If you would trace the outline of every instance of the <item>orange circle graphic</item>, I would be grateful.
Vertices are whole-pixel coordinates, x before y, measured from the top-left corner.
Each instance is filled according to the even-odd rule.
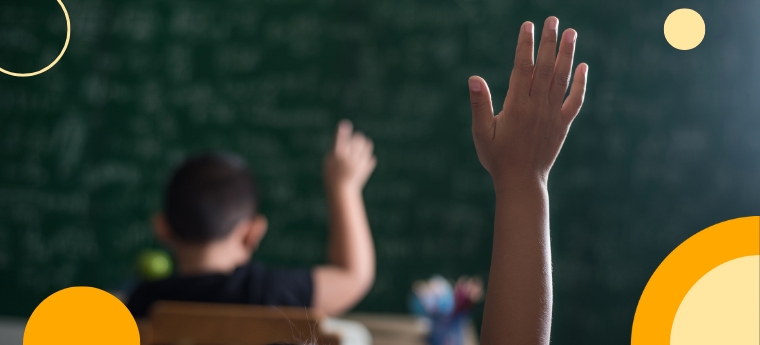
[[[120,345],[140,345],[139,333],[136,322],[124,304],[114,296],[100,289],[89,287],[71,287],[59,291],[46,298],[33,312],[26,326],[22,345],[101,345],[105,344]]]

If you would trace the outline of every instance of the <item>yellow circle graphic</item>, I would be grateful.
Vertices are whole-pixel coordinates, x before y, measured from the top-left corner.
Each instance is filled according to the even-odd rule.
[[[760,217],[756,216],[735,219],[714,225],[692,236],[671,252],[654,272],[641,295],[635,314],[632,327],[631,345],[670,345],[673,328],[679,333],[683,322],[689,323],[686,313],[694,306],[708,306],[715,303],[714,299],[726,298],[720,294],[702,294],[703,284],[697,285],[701,279],[717,267],[736,259],[748,257],[755,260],[760,253]],[[734,330],[722,328],[718,323],[709,328],[705,328],[699,331],[709,332],[716,337],[723,336],[723,340],[731,339],[724,334]],[[756,322],[747,332],[760,332],[760,327]],[[723,341],[719,343],[743,344],[751,338],[740,342]],[[676,316],[680,311],[679,324],[675,325]],[[724,275],[723,269],[719,269],[715,275]],[[752,291],[754,285],[741,287]],[[708,285],[712,278],[708,276],[704,284]],[[741,309],[733,312],[743,313]],[[691,292],[693,295],[686,299]],[[683,304],[684,309],[679,311]]]
[[[709,345],[714,344],[755,345],[760,344],[760,255],[753,255],[732,260],[717,267],[706,274],[692,287],[683,300],[674,319],[671,334],[671,345]]]
[[[22,345],[101,345],[105,344],[120,345],[140,345],[139,333],[136,323],[130,312],[122,302],[112,295],[102,290],[90,287],[71,287],[57,292],[45,299],[33,312],[26,326]]]
[[[64,54],[66,50],[69,43],[70,37],[71,28],[69,15],[62,1],[63,0],[57,0],[63,11],[65,16],[67,29],[66,39],[63,48],[60,53],[54,61],[44,68],[34,72],[28,73],[22,73],[12,72],[4,69],[0,67],[0,72],[13,76],[18,77],[29,77],[37,75],[45,72],[57,64]]]
[[[689,50],[698,46],[702,41],[705,35],[705,23],[699,13],[691,9],[683,8],[671,13],[667,18],[664,24],[664,32],[666,40],[675,48],[681,50]]]

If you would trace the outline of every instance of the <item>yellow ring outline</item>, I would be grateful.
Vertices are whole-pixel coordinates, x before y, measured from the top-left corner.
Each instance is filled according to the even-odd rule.
[[[714,268],[726,262],[742,257],[760,254],[760,216],[733,219],[711,226],[690,237],[669,254],[656,270],[645,287],[638,304],[633,321],[631,340],[631,345],[669,345],[673,322],[679,307],[685,296],[696,282]]]
[[[62,50],[56,59],[46,67],[40,70],[34,72],[28,73],[19,73],[8,71],[0,67],[0,72],[16,77],[29,77],[37,75],[45,72],[57,64],[64,54],[66,50],[69,43],[71,30],[70,21],[69,15],[62,1],[63,0],[57,0],[61,7],[64,13],[66,21],[67,27],[67,33],[65,43]]]

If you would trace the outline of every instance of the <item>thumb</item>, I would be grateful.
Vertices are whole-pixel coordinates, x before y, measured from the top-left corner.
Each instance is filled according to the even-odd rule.
[[[472,128],[473,136],[480,136],[490,131],[492,131],[494,123],[494,116],[490,93],[485,80],[478,76],[473,76],[468,79],[471,106],[472,112]]]

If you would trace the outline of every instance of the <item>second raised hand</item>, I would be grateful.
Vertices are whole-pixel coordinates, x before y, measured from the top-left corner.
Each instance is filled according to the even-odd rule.
[[[352,123],[347,120],[342,120],[339,124],[335,136],[333,146],[326,156],[324,163],[324,170],[326,182],[329,188],[339,188],[346,187],[359,190],[363,189],[368,179],[376,166],[376,158],[373,153],[373,142],[361,132],[354,132]]]
[[[588,66],[582,62],[576,70],[569,96],[565,99],[570,80],[577,34],[574,29],[564,30],[557,55],[558,28],[559,20],[555,17],[548,17],[544,24],[537,57],[534,63],[534,24],[526,21],[521,27],[508,92],[501,111],[494,117],[490,93],[485,80],[477,76],[470,77],[469,84],[472,112],[472,132],[479,159],[492,176],[497,187],[501,181],[517,178],[538,179],[544,183],[564,141],[570,125],[582,106],[585,90]]]

